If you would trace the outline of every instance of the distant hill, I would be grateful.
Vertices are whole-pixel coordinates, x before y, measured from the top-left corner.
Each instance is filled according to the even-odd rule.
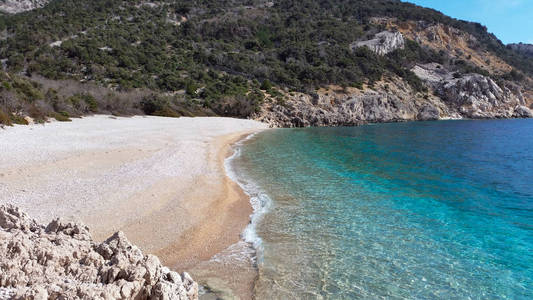
[[[528,56],[533,57],[533,45],[531,44],[517,43],[519,44],[509,44],[508,47],[520,53]]]
[[[35,10],[0,17],[0,58],[7,78],[26,82],[40,92],[29,97],[6,78],[3,91],[3,111],[23,115],[38,111],[43,115],[78,115],[90,112],[141,113],[175,116],[203,114],[258,118],[278,126],[347,125],[370,121],[391,121],[457,117],[502,117],[523,116],[533,101],[532,92],[533,61],[504,45],[482,25],[450,18],[437,11],[394,0],[293,0],[268,1],[264,0],[138,1],[110,0],[57,0]],[[483,76],[482,82],[494,82],[502,92],[495,103],[488,94],[479,95],[481,103],[451,103],[443,93],[445,82],[462,78],[477,78],[473,74]],[[428,64],[436,64],[447,74],[440,84],[430,81],[437,69]],[[91,111],[73,97],[95,97],[96,104]],[[321,93],[339,94],[328,105],[320,104]],[[132,102],[120,97],[133,91],[144,96]],[[68,89],[64,87],[69,80],[77,82]],[[472,107],[480,113],[465,113]],[[302,107],[309,108],[308,115],[302,112]],[[374,92],[379,99],[370,101]],[[401,92],[401,98],[391,102]],[[353,100],[357,105],[346,104]]]

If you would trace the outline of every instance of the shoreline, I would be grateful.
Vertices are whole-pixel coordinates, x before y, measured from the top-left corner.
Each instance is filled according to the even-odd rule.
[[[239,233],[239,237],[235,242],[206,260],[202,261],[189,271],[196,278],[200,278],[199,281],[203,286],[205,290],[205,299],[253,299],[254,288],[259,272],[256,265],[257,251],[254,244],[247,239],[246,234],[253,222],[254,218],[257,212],[252,202],[252,197],[244,186],[242,186],[231,167],[232,160],[239,156],[241,144],[261,131],[249,132],[226,136],[220,139],[224,145],[217,160],[224,170],[224,180],[228,188],[236,192],[239,196],[239,204],[247,208],[248,213],[239,217],[245,216],[246,224],[238,229]]]
[[[184,240],[178,240],[167,247],[154,253],[171,265],[176,268],[187,269],[201,262],[206,261],[235,243],[239,242],[242,231],[249,222],[249,217],[252,212],[248,196],[244,192],[239,186],[228,177],[224,170],[224,163],[225,159],[231,156],[231,146],[256,131],[231,134],[216,138],[215,148],[219,149],[215,159],[217,162],[217,168],[221,168],[224,173],[221,179],[223,187],[221,193],[217,198],[216,203],[215,210],[209,212],[208,218],[215,218],[212,220],[208,220],[188,230],[184,235]],[[191,239],[193,240],[192,244],[197,244],[199,247],[190,247]],[[206,240],[211,243],[210,248],[205,247]],[[179,257],[172,253],[179,252]],[[215,226],[218,232],[212,231]],[[228,239],[234,241],[228,244]],[[223,215],[219,214],[223,211]]]
[[[248,120],[221,118],[180,118],[176,119],[149,117],[113,118],[102,115],[75,120],[69,123],[50,123],[45,125],[19,126],[0,131],[0,149],[4,150],[0,163],[6,166],[0,173],[0,204],[10,203],[18,206],[43,223],[60,216],[87,224],[95,240],[101,241],[117,230],[123,231],[129,239],[147,253],[157,255],[164,264],[178,271],[190,271],[197,283],[212,283],[236,274],[226,263],[211,263],[210,259],[239,243],[243,231],[250,222],[252,207],[249,198],[236,182],[231,181],[225,169],[225,159],[232,155],[232,145],[251,134],[268,128],[266,124]],[[239,285],[234,293],[243,299],[251,298],[252,285]],[[250,279],[250,272],[244,272],[247,279],[232,280],[231,286]]]

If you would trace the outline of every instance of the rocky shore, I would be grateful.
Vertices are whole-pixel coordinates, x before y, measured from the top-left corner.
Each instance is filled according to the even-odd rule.
[[[287,100],[281,104],[274,102],[266,102],[261,112],[255,116],[256,120],[269,124],[273,127],[345,126],[359,125],[369,123],[455,119],[489,119],[512,118],[532,118],[533,113],[519,88],[511,86],[500,86],[490,78],[479,74],[469,74],[457,78],[437,64],[417,65],[412,71],[420,77],[432,93],[416,93],[408,84],[397,77],[387,78],[363,89],[336,87],[332,86],[318,90],[315,94],[293,93],[286,95]]]
[[[102,243],[94,242],[87,227],[81,224],[56,219],[46,226],[40,225],[18,208],[10,205],[1,205],[0,213],[0,299],[198,299],[198,285],[188,273],[178,274],[161,265],[158,257],[151,255],[144,255],[140,249],[130,243],[122,232],[118,232]]]

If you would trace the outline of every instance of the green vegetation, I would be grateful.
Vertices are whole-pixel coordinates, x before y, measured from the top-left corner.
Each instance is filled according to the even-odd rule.
[[[419,20],[444,23],[473,34],[479,41],[479,48],[493,52],[526,74],[533,74],[533,63],[507,48],[481,25],[452,19],[436,11],[393,0],[297,0],[286,0],[271,2],[260,0],[206,0],[160,1],[150,6],[139,0],[62,0],[52,2],[44,8],[21,14],[0,17],[0,30],[6,38],[0,40],[0,58],[5,58],[8,73],[30,75],[32,80],[22,80],[20,76],[2,82],[0,89],[2,97],[17,97],[22,104],[17,108],[4,99],[0,107],[6,111],[33,111],[37,115],[57,117],[62,111],[74,116],[90,113],[105,112],[117,114],[144,113],[171,117],[194,114],[213,114],[246,117],[257,111],[265,96],[259,90],[265,90],[282,104],[284,100],[275,87],[307,92],[328,84],[362,88],[364,82],[371,85],[387,73],[393,73],[405,79],[416,91],[425,92],[426,88],[409,69],[417,62],[439,62],[452,67],[458,74],[468,72],[487,73],[465,61],[453,61],[443,53],[437,53],[421,47],[415,41],[407,41],[407,47],[381,58],[364,47],[352,51],[349,46],[353,41],[370,37],[384,29],[369,22],[370,17],[393,17],[403,20]],[[36,76],[59,81],[70,80],[92,82],[106,90],[89,91],[84,87],[65,93],[58,89],[40,84]],[[132,100],[124,97],[134,93],[141,93]],[[520,76],[512,73],[509,78]]]
[[[4,126],[5,125],[10,126],[14,124],[24,125],[28,125],[28,121],[22,116],[17,114],[9,113],[5,112],[4,110],[0,109],[0,126]]]
[[[58,121],[63,122],[69,122],[71,121],[70,117],[68,113],[64,111],[57,113],[53,113],[53,117]]]

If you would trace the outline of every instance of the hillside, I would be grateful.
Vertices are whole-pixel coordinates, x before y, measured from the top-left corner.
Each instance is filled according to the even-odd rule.
[[[39,120],[50,116],[62,119],[88,113],[136,114],[141,113],[169,116],[190,115],[219,115],[261,119],[275,126],[344,125],[373,122],[448,118],[499,118],[532,116],[529,108],[533,103],[533,60],[504,45],[482,25],[453,19],[433,10],[394,0],[357,1],[339,0],[318,1],[210,0],[158,1],[56,0],[39,9],[0,17],[0,57],[5,73],[2,77],[0,116],[4,123],[17,121],[26,114]],[[473,97],[456,98],[466,93]]]
[[[521,54],[528,56],[533,57],[533,45],[531,44],[517,43],[519,44],[509,44],[508,47]]]

